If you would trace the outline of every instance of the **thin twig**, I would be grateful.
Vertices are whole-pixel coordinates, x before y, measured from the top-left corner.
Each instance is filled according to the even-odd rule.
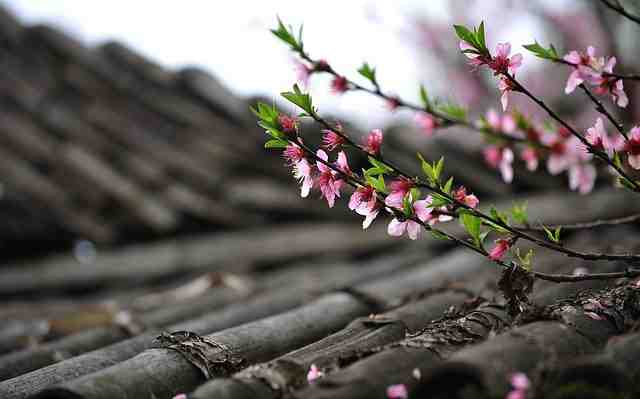
[[[538,238],[516,228],[498,219],[492,217],[460,201],[456,200],[453,196],[436,186],[427,183],[403,171],[393,163],[379,156],[370,154],[352,141],[343,131],[339,131],[333,127],[325,120],[313,111],[310,115],[313,119],[327,129],[335,131],[339,135],[344,138],[347,143],[373,157],[381,163],[390,168],[397,177],[404,177],[414,182],[416,186],[424,188],[441,196],[448,200],[458,208],[463,208],[480,218],[503,228],[509,232],[515,237],[527,240],[539,246],[559,252],[563,253],[568,256],[588,260],[632,261],[640,261],[640,255],[626,254],[617,254],[589,253],[576,251],[562,246],[555,243]]]
[[[595,105],[595,109],[607,118],[616,128],[621,135],[628,141],[629,139],[626,132],[624,131],[624,127],[622,123],[616,120],[613,116],[604,106],[600,100],[598,100],[584,84],[580,84],[579,86],[583,91]]]
[[[635,15],[631,14],[624,9],[621,5],[612,3],[608,0],[601,0],[602,3],[607,7],[625,17],[634,22],[638,24],[640,24],[640,17]]]
[[[599,220],[589,222],[568,224],[547,225],[547,229],[554,230],[557,228],[561,228],[563,230],[574,230],[589,229],[597,227],[609,226],[613,226],[630,223],[640,220],[640,214],[635,214],[629,216],[611,219]],[[545,228],[539,227],[528,226],[526,227],[519,227],[519,230],[526,231],[536,231],[543,232]]]
[[[633,188],[633,191],[640,192],[640,184],[630,177],[622,168],[622,167],[615,163],[605,152],[595,149],[587,139],[579,133],[571,126],[546,105],[546,103],[531,93],[513,76],[509,74],[503,74],[514,86],[515,90],[524,94],[544,110],[548,113],[547,114],[563,126],[584,145],[588,148],[589,151],[596,157],[607,163],[610,166],[622,177],[626,179]]]
[[[575,282],[591,280],[603,280],[621,278],[632,278],[640,276],[640,270],[628,269],[622,272],[602,273],[571,275],[565,274],[555,274],[533,271],[529,271],[535,278],[557,283]],[[376,195],[376,200],[380,205],[384,209],[390,210],[396,217],[412,220],[420,225],[428,231],[433,231],[460,245],[477,253],[488,259],[489,255],[484,248],[476,246],[469,242],[444,231],[437,229],[414,216],[406,217],[400,210],[388,207],[384,203],[385,196],[381,195],[382,198]],[[314,151],[299,140],[295,140],[294,143],[302,148],[304,152],[313,158],[313,159],[322,163],[343,177],[348,184],[354,187],[362,186],[366,186],[366,182],[360,180],[356,172],[350,175],[345,173],[333,164],[317,156]],[[504,268],[521,267],[516,264],[506,262],[492,259],[492,261]]]

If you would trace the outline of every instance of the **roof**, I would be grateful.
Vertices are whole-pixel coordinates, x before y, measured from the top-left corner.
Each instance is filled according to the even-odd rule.
[[[217,79],[194,67],[170,71],[117,42],[90,47],[49,26],[24,26],[5,10],[0,11],[0,174],[2,182],[0,239],[9,255],[0,270],[0,398],[170,398],[181,393],[190,398],[386,398],[388,388],[403,383],[412,398],[503,398],[512,388],[514,373],[524,373],[531,382],[529,393],[544,398],[636,397],[640,349],[640,284],[626,279],[562,284],[537,281],[527,301],[518,302],[518,313],[504,299],[497,282],[510,278],[494,264],[464,249],[427,238],[413,242],[389,238],[382,220],[363,232],[356,217],[313,200],[300,201],[294,182],[278,157],[264,154],[262,134],[247,111],[249,101],[232,95]],[[472,173],[478,162],[467,151],[444,141],[434,144],[463,160],[460,173],[480,192],[492,195],[501,210],[518,201],[529,201],[529,219],[552,225],[618,217],[640,212],[640,203],[621,190],[604,189],[587,196],[571,195],[553,183],[540,185],[532,174],[524,187],[498,189],[491,173]],[[566,232],[565,244],[573,248],[612,252],[639,251],[637,223]],[[588,262],[538,250],[533,267],[542,272],[617,272],[629,266],[619,262]],[[25,257],[28,247],[42,256]],[[395,149],[406,145],[399,136]],[[449,231],[462,231],[454,222]],[[73,252],[67,245],[77,239]]]

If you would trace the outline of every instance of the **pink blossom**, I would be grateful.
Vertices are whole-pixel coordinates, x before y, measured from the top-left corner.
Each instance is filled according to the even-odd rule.
[[[313,168],[305,158],[303,149],[295,143],[291,143],[283,150],[283,156],[287,161],[287,162],[293,169],[294,177],[302,183],[301,190],[301,197],[306,198],[314,184],[313,177]]]
[[[506,252],[510,249],[511,245],[511,241],[504,239],[497,239],[495,242],[496,244],[493,249],[489,253],[489,258],[494,261],[498,261],[502,259]]]
[[[346,78],[342,76],[337,76],[332,80],[331,85],[331,89],[332,93],[336,94],[340,94],[346,92],[348,89],[348,82]]]
[[[394,111],[396,109],[400,106],[401,102],[399,98],[394,96],[387,99],[386,103],[387,107],[390,111]]]
[[[628,162],[632,168],[636,169],[640,169],[640,126],[634,126],[629,133],[629,139],[626,143],[624,149],[628,154]]]
[[[604,124],[602,118],[598,117],[594,126],[588,129],[585,137],[588,142],[597,150],[606,152],[609,157],[613,157],[614,149],[610,142],[609,137],[604,127]]]
[[[355,211],[359,214],[366,216],[376,205],[377,201],[376,192],[374,188],[370,186],[366,186],[362,187],[358,187],[353,193],[350,198],[348,205],[349,209]]]
[[[510,381],[513,388],[520,390],[528,390],[530,387],[530,381],[526,375],[527,374],[521,373],[523,372],[518,372],[511,375]]]
[[[518,390],[516,389],[511,391],[507,394],[507,395],[505,399],[525,399],[526,397],[526,392],[522,390]]]
[[[390,192],[385,199],[385,204],[390,207],[401,209],[403,206],[403,202],[404,198],[415,185],[412,181],[404,177],[399,177],[389,183]]]
[[[628,104],[629,100],[624,90],[624,84],[622,80],[611,76],[605,76],[599,75],[598,77],[594,78],[592,83],[597,86],[595,89],[596,93],[603,95],[609,93],[616,104],[620,107],[625,108]],[[603,72],[611,74],[616,63],[616,57],[610,57],[603,69]]]
[[[586,55],[577,51],[572,51],[563,57],[564,60],[572,64],[574,68],[569,77],[565,89],[565,93],[569,94],[575,90],[575,88],[586,81],[592,82],[601,77],[600,70],[604,65],[604,60],[601,58],[599,59],[595,57],[596,50],[593,46],[589,46]]]
[[[388,399],[407,399],[408,397],[408,391],[405,385],[403,384],[395,384],[397,385],[392,385],[387,387],[386,391],[386,395]]]
[[[470,65],[472,65],[474,69],[480,66],[488,63],[488,59],[485,57],[469,50],[476,51],[474,47],[464,41],[460,41],[459,46],[460,49],[463,53],[469,60]]]
[[[297,132],[297,122],[296,118],[288,116],[289,115],[284,114],[280,114],[278,117],[278,122],[283,132],[288,133],[293,133]]]
[[[303,86],[307,87],[308,85],[309,79],[312,73],[313,73],[313,69],[304,63],[296,59],[294,59],[295,68],[297,81],[300,82]]]
[[[344,144],[346,141],[343,136],[331,130],[326,129],[322,130],[323,136],[323,146],[329,151],[334,151],[338,147]]]
[[[363,149],[368,153],[372,155],[376,155],[380,153],[380,149],[383,139],[383,134],[381,129],[373,129],[366,137],[364,141]]]
[[[410,239],[415,240],[419,238],[421,228],[420,224],[410,219],[405,219],[403,222],[396,218],[395,218],[388,224],[388,234],[392,236],[401,236],[406,232]],[[415,201],[412,205],[413,213],[421,222],[428,222],[431,217],[432,210],[430,207],[432,199],[429,195],[423,200]]]
[[[528,147],[521,151],[520,158],[526,162],[526,166],[529,171],[534,171],[538,168],[539,158],[537,151],[532,147]]]
[[[304,158],[304,151],[301,147],[294,143],[290,143],[290,144],[286,146],[283,152],[283,156],[287,161],[287,165],[294,166]]]
[[[507,183],[511,183],[513,180],[513,169],[512,165],[514,158],[511,148],[494,146],[487,146],[483,151],[483,154],[486,162],[493,168],[496,168],[500,170],[503,180]]]
[[[176,395],[171,399],[188,399],[188,396],[186,395],[187,394],[181,393]]]
[[[499,89],[502,94],[501,97],[501,103],[504,111],[506,111],[508,107],[509,99],[509,93],[515,88],[512,82],[505,76],[501,76],[498,86]]]
[[[478,206],[479,202],[478,198],[472,194],[467,194],[466,188],[463,186],[461,186],[453,192],[453,196],[455,200],[468,206],[472,208],[476,208]]]
[[[510,43],[497,43],[495,54],[489,63],[489,67],[494,70],[494,73],[503,75],[508,73],[514,75],[516,71],[522,64],[522,55],[518,53],[509,58],[509,56],[511,49]]]
[[[321,193],[322,197],[326,199],[330,209],[334,206],[336,198],[340,197],[340,189],[342,182],[337,176],[337,173],[324,163],[319,161],[316,162],[319,175],[317,180]],[[318,158],[328,162],[328,155],[322,150],[318,150],[316,154]]]
[[[424,112],[416,113],[415,121],[428,138],[433,135],[434,131],[439,125],[438,120],[430,114]]]
[[[306,159],[303,159],[295,165],[293,170],[294,176],[301,184],[301,197],[306,198],[313,187],[314,183],[313,176],[313,169]]]
[[[323,372],[319,370],[315,364],[312,364],[307,374],[307,381],[310,383],[324,376]]]
[[[487,123],[493,132],[512,133],[516,130],[517,126],[515,120],[511,114],[499,115],[494,109],[490,109],[486,115],[486,119]]]
[[[569,186],[571,190],[577,190],[581,194],[587,194],[592,191],[596,178],[597,173],[595,167],[589,163],[579,163],[572,165],[569,169]]]
[[[337,159],[335,164],[338,169],[344,174],[348,176],[352,176],[352,172],[348,164],[348,160],[347,159],[346,154],[343,150],[338,153]]]

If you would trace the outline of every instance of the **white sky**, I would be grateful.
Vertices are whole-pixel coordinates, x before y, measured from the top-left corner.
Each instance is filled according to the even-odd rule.
[[[84,0],[5,0],[5,4],[28,23],[44,22],[58,26],[89,44],[93,44],[112,39],[119,40],[163,65],[177,67],[195,64],[212,72],[235,92],[241,95],[261,94],[271,98],[290,88],[295,79],[291,52],[267,31],[276,24],[276,13],[286,22],[296,26],[303,22],[305,43],[312,56],[329,60],[336,69],[351,77],[356,76],[356,70],[364,60],[377,67],[379,79],[387,90],[403,97],[417,100],[417,89],[420,77],[412,44],[403,42],[398,32],[406,21],[405,16],[429,12],[431,16],[444,13],[443,0],[325,0],[321,1],[263,0],[204,1],[198,0],[166,1],[132,0],[89,1]],[[343,97],[330,95],[327,89],[328,81],[315,76],[310,89],[321,111],[328,110],[357,120],[369,128],[382,124],[389,115],[380,101],[359,93],[349,93]],[[376,23],[374,15],[383,15],[384,24]],[[521,33],[527,36],[525,23]]]

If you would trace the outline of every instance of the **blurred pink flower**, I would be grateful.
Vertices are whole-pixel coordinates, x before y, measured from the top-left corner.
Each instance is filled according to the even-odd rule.
[[[395,384],[397,385],[392,385],[386,388],[386,395],[388,399],[407,399],[408,397],[408,391],[405,385],[403,384]]]
[[[513,182],[513,169],[512,165],[514,158],[513,152],[510,148],[491,145],[485,148],[483,151],[485,161],[493,168],[499,169],[501,173],[504,182],[509,183]]]
[[[640,127],[634,126],[629,133],[629,139],[626,143],[624,149],[628,154],[628,162],[632,168],[636,169],[640,169]]]
[[[312,364],[307,374],[307,381],[310,383],[324,376],[323,372],[319,370],[315,364]]]
[[[342,76],[336,76],[331,82],[331,92],[335,94],[340,94],[346,92],[348,89],[348,82],[346,78]]]
[[[427,137],[431,137],[434,133],[434,130],[438,127],[438,123],[437,119],[430,114],[423,112],[418,112],[415,117],[415,121],[420,128],[425,134]]]

